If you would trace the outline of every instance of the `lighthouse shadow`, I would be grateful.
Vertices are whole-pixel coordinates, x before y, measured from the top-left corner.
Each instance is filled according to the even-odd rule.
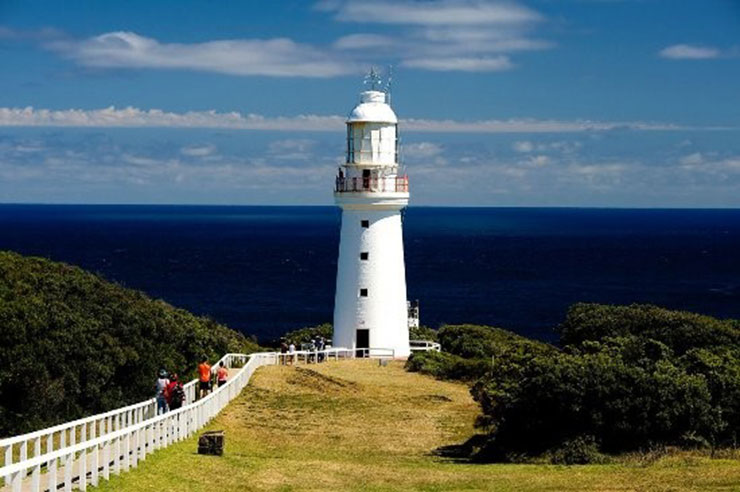
[[[464,442],[459,444],[454,444],[441,446],[433,450],[430,454],[438,457],[443,458],[447,461],[463,463],[476,463],[472,458],[479,449],[484,446],[488,437],[486,434],[475,434]]]

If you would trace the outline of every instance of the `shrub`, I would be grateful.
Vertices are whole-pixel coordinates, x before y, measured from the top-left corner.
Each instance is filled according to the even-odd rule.
[[[561,346],[570,346],[582,344],[586,341],[598,341],[608,337],[619,337],[631,335],[652,339],[662,342],[679,355],[696,348],[709,348],[721,346],[740,346],[740,330],[738,322],[733,320],[719,320],[711,317],[680,311],[673,311],[650,305],[615,306],[580,303],[572,306],[568,311],[565,321],[558,327]]]
[[[258,347],[243,336],[209,319],[196,316],[158,300],[152,300],[142,293],[107,282],[100,277],[75,267],[38,258],[25,257],[9,252],[0,252],[0,435],[16,434],[121,406],[152,396],[154,379],[160,366],[177,372],[184,377],[194,376],[199,358],[204,354],[214,361],[225,353],[255,351]]]
[[[604,463],[606,457],[599,452],[599,448],[594,437],[587,435],[585,436],[579,436],[573,439],[568,440],[558,447],[550,452],[550,460],[553,464],[576,465]]]
[[[466,324],[464,325],[446,325],[440,328],[437,336],[444,351],[465,358],[476,359],[496,357],[518,352],[530,352],[545,353],[555,350],[550,345],[523,337],[499,328]]]
[[[325,323],[323,324],[311,327],[305,327],[300,329],[285,333],[282,338],[286,340],[294,342],[298,346],[302,343],[308,343],[315,338],[319,336],[331,341],[333,334],[333,326],[329,323]]]
[[[426,326],[421,325],[418,327],[413,327],[409,329],[409,340],[417,340],[436,341],[438,340],[437,331],[431,328]]]
[[[453,380],[472,381],[484,375],[486,371],[490,369],[490,361],[486,359],[466,359],[455,355],[442,352],[430,351],[425,352],[416,352],[411,355],[406,363],[406,367],[409,371],[427,374],[439,379],[448,380]]]

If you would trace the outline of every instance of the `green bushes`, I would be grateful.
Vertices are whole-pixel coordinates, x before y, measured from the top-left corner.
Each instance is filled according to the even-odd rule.
[[[502,329],[484,326],[470,325],[444,325],[438,332],[438,339],[443,349],[443,353],[431,352],[415,352],[409,359],[406,366],[409,370],[429,374],[439,379],[469,381],[473,381],[481,377],[490,369],[492,361],[502,357],[517,360],[557,351],[554,347],[544,343],[528,339]]]
[[[452,354],[441,352],[430,351],[428,352],[416,352],[407,360],[406,367],[409,371],[416,372],[420,372],[431,375],[439,379],[450,380],[473,381],[483,376],[486,371],[490,369],[490,360],[482,359],[468,359]]]
[[[673,350],[676,354],[681,355],[692,349],[725,346],[740,346],[740,323],[735,320],[719,320],[711,317],[685,312],[669,310],[650,305],[613,306],[581,303],[573,306],[569,309],[566,319],[559,327],[561,345],[566,347],[578,345],[588,340],[597,341],[609,337],[616,337],[632,335],[660,341]]]
[[[605,455],[671,446],[683,448],[737,446],[740,423],[740,330],[738,322],[642,305],[616,306],[577,304],[572,307],[560,328],[560,348],[526,339],[500,329],[472,325],[444,326],[438,333],[444,352],[415,354],[406,365],[409,369],[427,373],[439,378],[473,381],[471,392],[481,406],[482,414],[477,420],[487,433],[483,443],[475,448],[473,458],[482,461],[522,461],[546,459],[556,463],[572,464],[603,461]]]
[[[475,457],[482,460],[519,460],[545,455],[558,462],[594,461],[603,453],[618,453],[668,445],[683,447],[736,446],[740,420],[740,350],[736,323],[688,313],[670,311],[652,306],[630,306],[624,307],[580,304],[573,307],[561,327],[561,351],[525,358],[499,357],[492,369],[476,382],[471,391],[483,410],[484,420],[490,430],[488,440]]]
[[[214,360],[231,351],[253,351],[258,347],[239,334],[206,318],[201,318],[135,291],[117,286],[79,268],[38,258],[23,257],[9,252],[0,252],[0,435],[16,434],[134,402],[152,396],[154,379],[159,368],[163,367],[187,377],[193,376],[198,359],[204,354]]]
[[[422,325],[416,327],[411,327],[409,330],[409,340],[416,340],[437,341],[438,339],[436,330],[432,328]]]
[[[331,341],[333,334],[333,327],[331,323],[325,323],[323,324],[311,327],[306,327],[286,333],[281,337],[288,341],[291,341],[298,346],[302,343],[308,343],[318,336],[320,336],[327,340]]]

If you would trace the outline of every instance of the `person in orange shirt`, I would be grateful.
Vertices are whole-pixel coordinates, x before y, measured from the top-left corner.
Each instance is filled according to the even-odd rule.
[[[205,396],[210,392],[211,388],[211,367],[208,363],[208,360],[206,356],[203,356],[200,365],[198,366],[199,378],[199,398],[203,398]]]
[[[228,377],[228,370],[225,366],[223,361],[219,362],[219,367],[217,371],[217,385],[220,387],[225,384],[226,384]]]

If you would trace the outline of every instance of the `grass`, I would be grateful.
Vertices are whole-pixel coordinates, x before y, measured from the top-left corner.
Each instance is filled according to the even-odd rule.
[[[95,490],[110,491],[161,491],[327,490],[492,490],[501,491],[582,490],[657,491],[712,490],[740,490],[740,463],[735,459],[711,459],[700,454],[683,453],[657,458],[647,463],[639,458],[626,459],[617,464],[576,466],[490,464],[482,465],[453,462],[431,454],[436,447],[462,442],[473,433],[473,422],[479,411],[464,385],[439,381],[418,374],[405,372],[399,362],[381,368],[376,362],[364,360],[295,367],[270,366],[259,369],[244,392],[209,425],[208,429],[223,429],[227,437],[224,457],[197,456],[195,437],[149,456],[137,469],[111,479]]]

